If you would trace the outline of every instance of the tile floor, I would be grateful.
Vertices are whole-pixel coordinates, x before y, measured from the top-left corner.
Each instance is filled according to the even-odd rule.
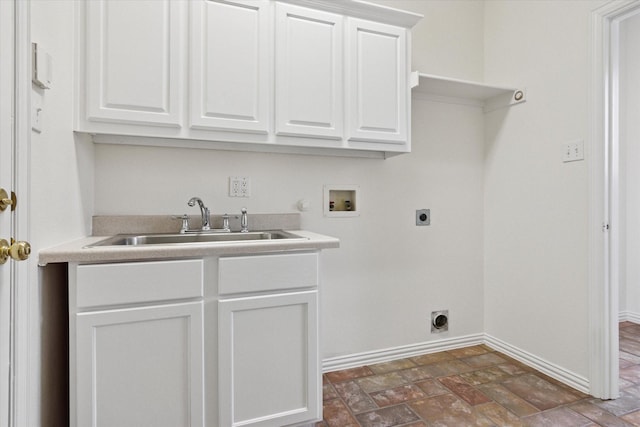
[[[620,326],[620,376],[621,398],[610,401],[594,399],[483,345],[426,355],[324,374],[324,421],[317,423],[317,427],[389,427],[450,426],[454,427],[475,426],[572,426],[640,426],[640,325],[624,321]]]

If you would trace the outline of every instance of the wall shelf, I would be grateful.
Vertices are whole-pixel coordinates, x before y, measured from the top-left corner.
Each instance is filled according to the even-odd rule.
[[[413,98],[482,107],[485,113],[516,104],[526,102],[526,90],[515,88],[489,85],[482,83],[456,79],[422,73],[413,72],[411,76]]]

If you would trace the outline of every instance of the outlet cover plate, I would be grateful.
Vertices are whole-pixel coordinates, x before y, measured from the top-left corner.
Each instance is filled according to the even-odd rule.
[[[420,210],[416,210],[416,226],[429,226],[430,224],[431,217],[430,213],[430,209],[418,209]]]
[[[229,197],[242,197],[247,198],[251,196],[251,181],[249,177],[233,176],[229,176]]]

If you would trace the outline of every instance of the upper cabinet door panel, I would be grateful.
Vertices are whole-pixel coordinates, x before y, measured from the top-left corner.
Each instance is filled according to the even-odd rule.
[[[169,0],[145,1],[136,0],[122,1],[93,0],[87,2],[87,59],[87,120],[92,121],[121,122],[173,126],[180,126],[179,104],[180,86],[182,80],[179,54],[182,42],[184,2],[177,2]]]
[[[268,133],[268,108],[269,84],[271,72],[269,68],[269,4],[267,0],[198,0],[191,3],[192,10],[191,17],[191,127],[195,128],[245,131],[263,133]]]
[[[403,143],[407,142],[407,117],[408,81],[406,38],[406,29],[357,19],[349,19],[348,83],[347,103],[349,114],[349,139],[379,142]]]
[[[343,126],[342,78],[343,70],[343,16],[281,3],[276,3],[276,133],[280,134],[325,137],[338,139],[342,136]]]

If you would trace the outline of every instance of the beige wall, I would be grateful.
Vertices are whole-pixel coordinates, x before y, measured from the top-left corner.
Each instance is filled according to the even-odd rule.
[[[588,377],[588,320],[587,161],[563,163],[561,159],[562,143],[574,140],[585,140],[588,130],[589,24],[590,12],[604,2],[600,1],[492,1],[485,2],[485,76],[488,82],[508,81],[528,88],[527,103],[489,115],[485,159],[485,328],[487,333],[583,377]]]

